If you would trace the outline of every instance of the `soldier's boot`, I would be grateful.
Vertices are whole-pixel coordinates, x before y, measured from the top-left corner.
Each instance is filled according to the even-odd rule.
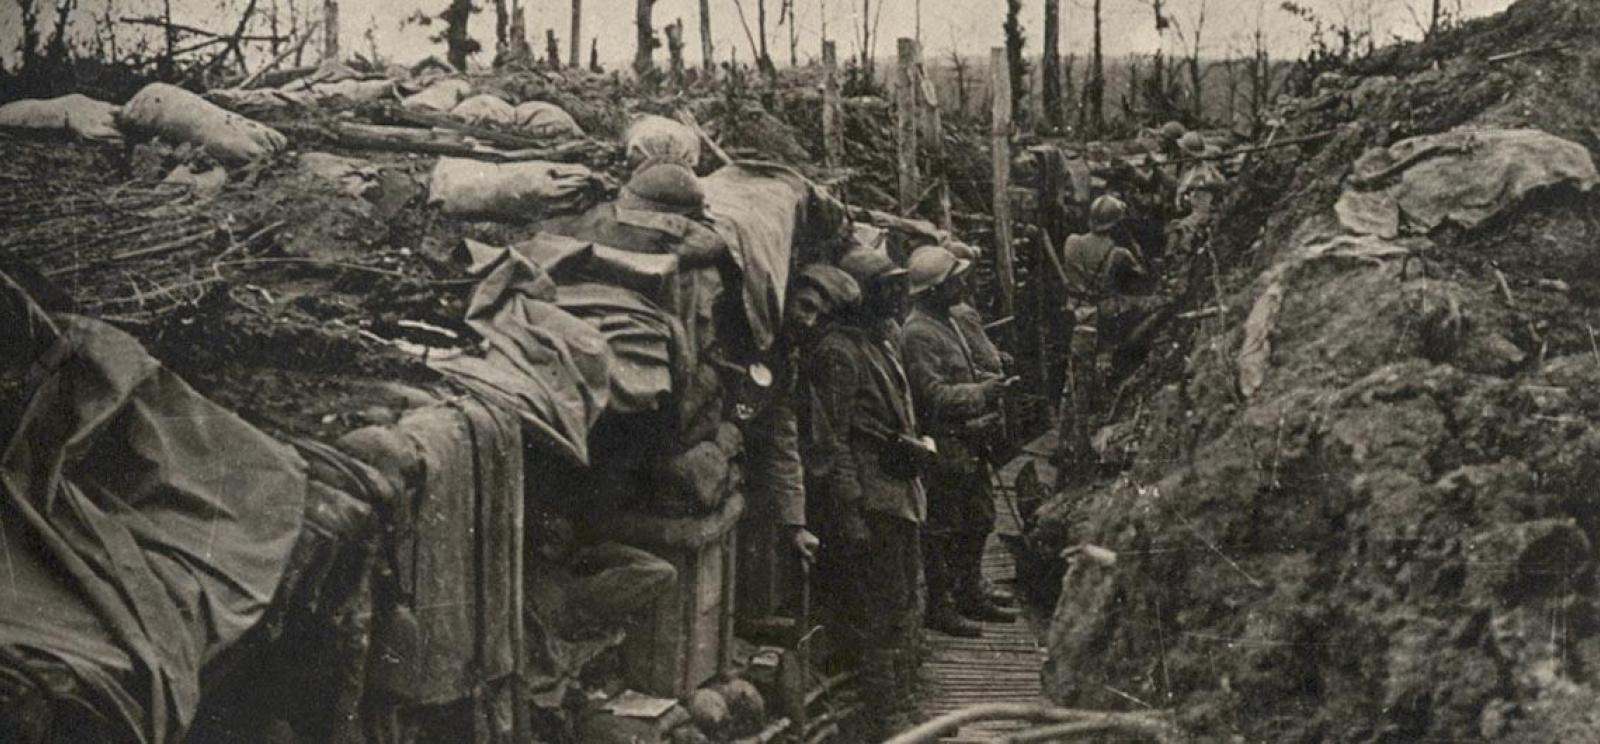
[[[895,667],[900,706],[908,722],[913,726],[928,720],[928,716],[923,713],[921,706],[922,681],[920,675],[921,665],[916,654],[911,651],[896,652]]]
[[[862,716],[864,733],[873,741],[882,741],[908,729],[913,725],[906,713],[905,694],[902,690],[895,660],[902,652],[880,649],[866,652],[859,671],[857,687],[863,700]]]

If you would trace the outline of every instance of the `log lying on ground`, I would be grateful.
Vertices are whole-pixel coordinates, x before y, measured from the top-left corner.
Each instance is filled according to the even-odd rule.
[[[581,162],[603,157],[615,148],[606,144],[590,140],[573,140],[546,147],[528,147],[520,149],[497,149],[471,141],[463,136],[415,128],[337,122],[325,125],[305,124],[286,124],[280,126],[281,131],[297,142],[326,143],[343,149],[399,152],[460,157],[495,162],[514,162],[540,160],[556,162]]]

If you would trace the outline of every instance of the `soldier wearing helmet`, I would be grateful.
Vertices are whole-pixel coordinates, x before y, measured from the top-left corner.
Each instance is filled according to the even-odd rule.
[[[862,303],[827,326],[803,366],[809,420],[802,444],[809,506],[821,538],[816,577],[834,613],[841,653],[858,661],[858,678],[873,694],[866,696],[867,714],[877,741],[909,726],[917,708],[913,695],[917,677],[916,643],[920,634],[921,528],[926,516],[926,500],[919,475],[932,453],[932,442],[919,437],[916,413],[899,350],[895,323],[904,312],[907,274],[881,251],[857,247],[840,260],[840,266],[862,288]]]
[[[984,590],[981,573],[982,548],[994,526],[995,514],[986,457],[994,439],[1000,435],[998,404],[1001,392],[1016,379],[985,370],[978,362],[978,339],[970,337],[951,315],[951,308],[959,304],[965,295],[964,278],[972,264],[940,246],[928,245],[914,250],[908,262],[913,304],[900,336],[910,383],[923,429],[933,435],[939,456],[924,478],[928,496],[928,518],[923,535],[924,568],[928,589],[926,626],[952,635],[976,638],[982,630],[968,619],[1011,623],[1012,615],[996,606]]]
[[[1162,305],[1158,298],[1138,295],[1147,273],[1135,254],[1112,238],[1112,230],[1126,217],[1126,206],[1114,196],[1101,196],[1090,207],[1091,233],[1069,236],[1062,250],[1069,303],[1074,321],[1067,378],[1061,408],[1061,443],[1076,463],[1082,464],[1088,456],[1088,440],[1102,389],[1115,372],[1113,364],[1126,357],[1127,337]]]

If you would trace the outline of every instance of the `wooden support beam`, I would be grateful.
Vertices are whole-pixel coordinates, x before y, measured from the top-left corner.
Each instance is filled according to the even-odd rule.
[[[1015,273],[1009,197],[1011,114],[1010,76],[1006,48],[994,46],[991,50],[991,89],[993,93],[991,140],[993,167],[993,207],[998,277],[1002,292],[1003,315],[1015,315]]]
[[[822,126],[824,165],[830,169],[839,168],[844,162],[844,146],[842,112],[840,101],[840,89],[837,72],[837,59],[836,42],[826,39],[822,44],[822,56],[824,72],[823,95]]]
[[[898,61],[895,84],[898,156],[897,161],[898,183],[898,204],[901,215],[910,215],[916,207],[921,193],[917,161],[918,135],[918,109],[920,94],[916,73],[917,47],[915,40],[910,38],[900,38],[897,45]]]

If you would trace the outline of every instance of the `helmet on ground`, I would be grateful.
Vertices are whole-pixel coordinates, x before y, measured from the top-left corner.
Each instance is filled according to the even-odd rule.
[[[1124,202],[1114,196],[1108,195],[1101,195],[1090,205],[1089,216],[1092,229],[1097,230],[1106,230],[1118,224],[1126,215],[1126,206]]]
[[[896,265],[884,251],[857,249],[851,251],[840,259],[839,266],[853,278],[864,292],[874,281],[884,278],[906,275],[906,270]]]
[[[1194,156],[1199,156],[1205,154],[1207,147],[1206,143],[1202,135],[1197,132],[1188,132],[1180,137],[1178,141],[1179,147],[1187,154]]]
[[[1159,133],[1162,140],[1170,142],[1176,141],[1183,137],[1187,132],[1186,127],[1178,121],[1169,121],[1161,126]]]
[[[910,294],[917,295],[941,284],[948,279],[967,271],[972,266],[970,261],[958,258],[950,251],[943,247],[935,245],[926,245],[916,249],[911,255],[907,263],[910,285]]]

